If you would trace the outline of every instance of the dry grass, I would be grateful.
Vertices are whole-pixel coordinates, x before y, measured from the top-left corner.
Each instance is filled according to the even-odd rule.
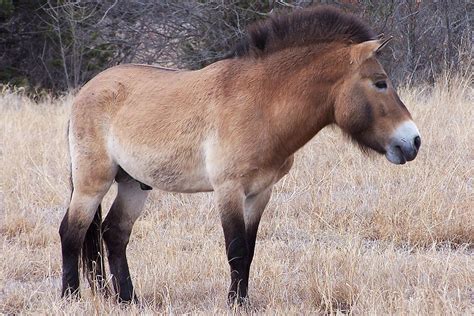
[[[269,314],[347,312],[358,314],[474,314],[474,247],[473,176],[474,109],[471,79],[445,77],[433,88],[422,87],[401,91],[402,98],[409,106],[423,136],[422,151],[415,161],[404,166],[393,166],[380,156],[370,160],[344,140],[337,130],[326,129],[298,154],[295,166],[277,187],[262,222],[251,279],[251,296],[255,312]],[[153,191],[143,215],[136,224],[128,253],[136,288],[143,301],[142,306],[121,306],[100,297],[93,297],[86,283],[82,282],[83,299],[71,303],[59,299],[60,281],[60,245],[57,231],[69,198],[68,159],[65,132],[71,97],[35,103],[17,93],[5,91],[0,97],[2,142],[0,238],[0,313],[88,313],[128,314],[133,313],[227,313],[225,299],[228,283],[228,269],[224,253],[223,236],[210,194],[184,195]],[[112,191],[107,198],[107,206],[114,195]]]

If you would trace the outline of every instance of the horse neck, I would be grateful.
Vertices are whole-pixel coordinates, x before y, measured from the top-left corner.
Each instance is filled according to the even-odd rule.
[[[270,131],[274,134],[273,139],[274,146],[284,151],[287,156],[294,153],[318,133],[324,127],[334,122],[334,104],[335,98],[334,93],[337,89],[337,85],[341,82],[343,71],[340,64],[342,60],[336,56],[331,56],[327,54],[315,59],[314,55],[308,54],[301,56],[296,55],[292,56],[276,56],[268,62],[279,69],[264,77],[263,81],[267,88],[260,91],[269,91],[262,98],[268,101],[266,105],[266,113],[269,118]],[[267,69],[272,69],[269,64]]]

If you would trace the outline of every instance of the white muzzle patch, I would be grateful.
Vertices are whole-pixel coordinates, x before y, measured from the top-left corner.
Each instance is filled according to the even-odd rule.
[[[395,164],[403,164],[414,159],[416,157],[421,144],[421,138],[418,129],[412,120],[410,120],[402,123],[398,126],[391,137],[390,141],[386,148],[386,152],[385,157],[391,162]]]

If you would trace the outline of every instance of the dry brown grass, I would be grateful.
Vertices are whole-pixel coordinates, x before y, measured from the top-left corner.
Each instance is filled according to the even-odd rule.
[[[336,129],[326,129],[297,154],[295,168],[278,184],[262,222],[251,279],[251,296],[255,312],[269,314],[347,312],[358,314],[474,314],[474,247],[473,178],[474,109],[471,79],[445,77],[433,88],[422,87],[401,91],[402,97],[411,110],[423,136],[422,150],[415,161],[404,166],[394,166],[381,157],[369,159],[344,140]],[[144,304],[124,307],[99,297],[93,297],[86,283],[82,282],[83,299],[75,303],[59,300],[60,280],[60,249],[58,227],[69,198],[67,145],[65,141],[66,125],[71,97],[35,103],[16,93],[4,91],[0,98],[2,141],[0,240],[0,313],[88,314],[93,313],[127,314],[132,313],[228,313],[225,300],[228,283],[228,272],[219,220],[210,194],[184,195],[153,191],[144,213],[135,226],[128,252],[132,276]],[[114,193],[113,189],[105,204],[109,205]]]

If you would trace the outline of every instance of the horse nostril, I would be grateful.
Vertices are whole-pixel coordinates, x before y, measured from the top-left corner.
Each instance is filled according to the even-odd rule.
[[[416,136],[414,139],[414,144],[416,148],[416,150],[420,150],[419,149],[421,145],[421,140],[420,136]]]

